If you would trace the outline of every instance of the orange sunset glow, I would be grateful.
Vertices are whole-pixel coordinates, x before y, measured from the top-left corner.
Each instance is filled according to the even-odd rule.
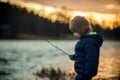
[[[17,0],[0,0],[2,2],[7,2],[7,1],[12,5],[16,5],[18,7],[25,8],[28,12],[32,12],[36,15],[40,16],[44,18],[48,18],[47,19],[52,21],[53,23],[57,21],[64,23],[69,23],[69,22],[73,17],[77,15],[84,16],[92,23],[95,24],[100,24],[98,25],[102,26],[102,28],[108,28],[112,29],[116,27],[116,26],[120,26],[120,13],[115,14],[113,13],[101,13],[92,11],[88,12],[90,11],[86,12],[88,11],[83,12],[85,11],[72,10],[64,8],[55,7],[46,5],[43,5],[39,3],[31,1]],[[115,8],[116,7],[112,4],[107,4],[109,5],[105,5],[104,7],[110,10],[111,9]]]

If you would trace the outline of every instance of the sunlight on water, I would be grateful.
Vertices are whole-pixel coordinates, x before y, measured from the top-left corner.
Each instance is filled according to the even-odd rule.
[[[99,66],[98,75],[95,77],[97,78],[101,77],[99,78],[105,78],[119,76],[120,74],[120,59],[119,61],[120,57],[120,42],[119,41],[117,42],[109,41],[105,41],[102,48],[101,49],[101,53]]]
[[[0,42],[0,59],[5,59],[7,60],[7,62],[3,61],[3,62],[0,60],[0,71],[4,71],[11,74],[7,76],[5,75],[8,80],[14,80],[12,79],[19,80],[35,80],[35,75],[34,77],[33,73],[39,70],[44,67],[48,67],[53,66],[51,67],[57,68],[58,67],[67,72],[74,72],[73,64],[74,62],[69,60],[68,56],[63,55],[62,52],[53,47],[46,42],[41,40],[9,40],[2,40]],[[98,75],[93,79],[104,78],[105,78],[117,76],[120,74],[120,53],[120,42],[112,41],[105,41],[102,48],[101,47],[100,62],[99,66]],[[63,41],[65,40],[53,40],[52,43],[56,45],[60,48],[67,52],[67,53],[72,54],[74,53],[74,48],[76,41],[69,40]]]
[[[99,68],[98,77],[106,78],[109,77],[113,77],[119,75],[120,71],[120,67],[119,64],[120,66],[120,61],[119,60],[120,56],[116,57],[104,58],[102,58],[100,59],[100,63]],[[119,52],[120,54],[120,51]]]

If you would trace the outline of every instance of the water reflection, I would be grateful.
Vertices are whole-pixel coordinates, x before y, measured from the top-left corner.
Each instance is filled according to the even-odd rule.
[[[108,42],[105,41],[102,48],[101,49],[100,61],[99,66],[98,75],[94,78],[107,78],[105,79],[112,77],[120,76],[120,43],[119,42],[107,41]],[[113,78],[112,80],[114,80]]]
[[[2,77],[6,77],[7,80],[14,80],[12,79],[19,80],[36,80],[35,76],[32,73],[39,70],[43,67],[50,67],[48,66],[58,67],[61,69],[66,71],[67,72],[74,72],[73,65],[74,62],[70,61],[68,57],[60,54],[62,53],[44,41],[38,40],[29,40],[31,41],[25,40],[26,41],[21,40],[17,41],[16,40],[14,41],[0,41],[0,79],[5,79]],[[102,79],[110,80],[107,78],[113,77],[120,76],[120,42],[118,41],[104,41],[103,45],[101,49],[100,56],[100,60],[98,74],[93,80],[104,80]],[[58,41],[58,40],[56,41],[52,41],[53,43],[65,51],[71,54],[75,52],[73,51],[76,41],[66,40],[67,41],[62,40]],[[114,80],[119,80],[117,79],[111,79]],[[5,75],[2,74],[4,73]]]

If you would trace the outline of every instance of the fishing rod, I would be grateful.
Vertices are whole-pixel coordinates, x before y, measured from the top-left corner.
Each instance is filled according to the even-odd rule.
[[[69,56],[69,54],[64,51],[50,42],[48,39],[42,36],[40,36],[52,46],[62,52],[62,54]]]

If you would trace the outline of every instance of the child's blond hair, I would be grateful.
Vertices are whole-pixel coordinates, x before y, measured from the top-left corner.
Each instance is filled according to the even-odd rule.
[[[89,30],[88,28],[87,33],[93,30],[92,29],[92,28],[90,24],[86,18],[82,16],[75,16],[71,21],[69,27],[69,28],[71,31],[76,30],[77,30],[81,27],[84,27],[89,26]]]

